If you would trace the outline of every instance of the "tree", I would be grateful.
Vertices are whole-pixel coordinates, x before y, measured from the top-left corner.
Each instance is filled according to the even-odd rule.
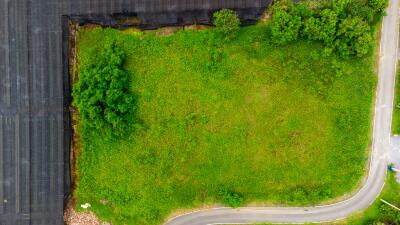
[[[304,36],[311,40],[320,40],[321,26],[321,21],[319,18],[313,17],[309,17],[311,18],[308,18],[304,21],[302,33],[303,35]]]
[[[336,42],[336,46],[339,52],[343,56],[351,56],[349,55],[363,56],[368,53],[371,46],[372,41],[372,37],[369,25],[359,17],[348,17],[339,24],[339,28],[337,34],[338,38]]]
[[[361,18],[369,23],[372,23],[374,20],[375,12],[373,8],[372,8],[368,5],[366,0],[354,0],[352,1],[351,1],[346,9],[346,14],[349,16],[355,17],[356,16],[361,17]]]
[[[117,47],[113,42],[105,46],[99,51],[94,52],[90,55],[90,59],[85,61],[80,64],[79,73],[79,80],[74,86],[72,95],[74,99],[72,104],[78,108],[84,128],[93,128],[97,129],[106,128],[111,128],[114,133],[122,130],[128,126],[133,119],[132,114],[135,108],[133,95],[129,91],[129,86],[128,75],[122,68],[124,57],[123,51]]]
[[[237,33],[239,29],[240,24],[240,20],[238,16],[235,11],[228,9],[223,9],[213,14],[213,22],[217,29],[228,38],[230,38],[234,37]]]
[[[284,44],[295,40],[298,38],[300,30],[302,24],[300,16],[290,14],[290,13],[280,8],[275,8],[274,12],[273,13],[272,25],[271,30],[274,41],[280,44]]]
[[[388,5],[388,1],[386,0],[368,0],[368,5],[374,10],[376,14],[379,18],[385,15],[385,10]]]
[[[342,18],[346,16],[345,11],[348,5],[352,0],[334,0],[336,1],[332,1],[332,9],[338,16]]]
[[[321,26],[319,38],[321,40],[325,43],[326,46],[332,46],[334,41],[336,37],[337,26],[338,22],[338,14],[334,11],[329,9],[325,9],[321,11],[321,21],[320,26]]]

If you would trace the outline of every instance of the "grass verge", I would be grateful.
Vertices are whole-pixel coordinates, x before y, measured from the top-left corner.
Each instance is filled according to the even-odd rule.
[[[394,101],[394,106],[392,122],[392,130],[393,134],[400,134],[400,86],[399,88],[400,80],[400,72],[398,69],[397,73],[395,86]]]

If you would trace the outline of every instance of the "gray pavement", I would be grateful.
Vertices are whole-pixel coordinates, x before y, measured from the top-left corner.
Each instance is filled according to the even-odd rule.
[[[333,204],[313,207],[245,207],[237,209],[227,208],[217,208],[197,211],[176,217],[168,221],[166,225],[194,225],[252,223],[261,222],[290,223],[320,222],[337,220],[345,217],[357,211],[368,207],[375,199],[379,194],[384,184],[387,163],[391,147],[390,146],[391,127],[396,64],[397,60],[398,38],[398,22],[399,0],[390,0],[390,4],[383,22],[379,66],[379,75],[374,118],[372,151],[370,161],[368,177],[358,192],[347,200]]]

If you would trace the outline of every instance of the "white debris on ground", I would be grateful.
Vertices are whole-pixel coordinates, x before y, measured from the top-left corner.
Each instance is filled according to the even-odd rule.
[[[389,155],[389,163],[392,163],[394,168],[400,169],[400,136],[396,135],[391,138],[391,148]],[[400,183],[400,174],[398,171],[396,174],[397,181]]]
[[[90,207],[91,205],[88,203],[84,203],[86,204],[82,204],[81,207],[82,208],[86,209]]]
[[[94,213],[87,210],[84,211],[86,212],[76,212],[74,208],[71,205],[65,210],[64,215],[64,221],[65,225],[112,225],[111,223],[105,222],[100,222],[100,221]],[[90,204],[86,203],[89,205],[90,208]]]

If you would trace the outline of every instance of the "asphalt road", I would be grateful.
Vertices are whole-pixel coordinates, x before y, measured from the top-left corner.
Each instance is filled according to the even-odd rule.
[[[347,200],[333,204],[313,207],[245,207],[237,209],[227,208],[217,208],[198,211],[186,214],[173,218],[166,223],[168,225],[197,225],[220,224],[239,224],[261,222],[290,223],[320,222],[327,221],[331,221],[343,218],[350,214],[367,207],[374,201],[382,189],[384,183],[386,172],[386,168],[390,147],[391,126],[396,66],[397,60],[398,38],[398,28],[399,0],[390,0],[390,4],[383,22],[380,53],[378,80],[374,118],[372,151],[370,161],[368,177],[359,191]]]

